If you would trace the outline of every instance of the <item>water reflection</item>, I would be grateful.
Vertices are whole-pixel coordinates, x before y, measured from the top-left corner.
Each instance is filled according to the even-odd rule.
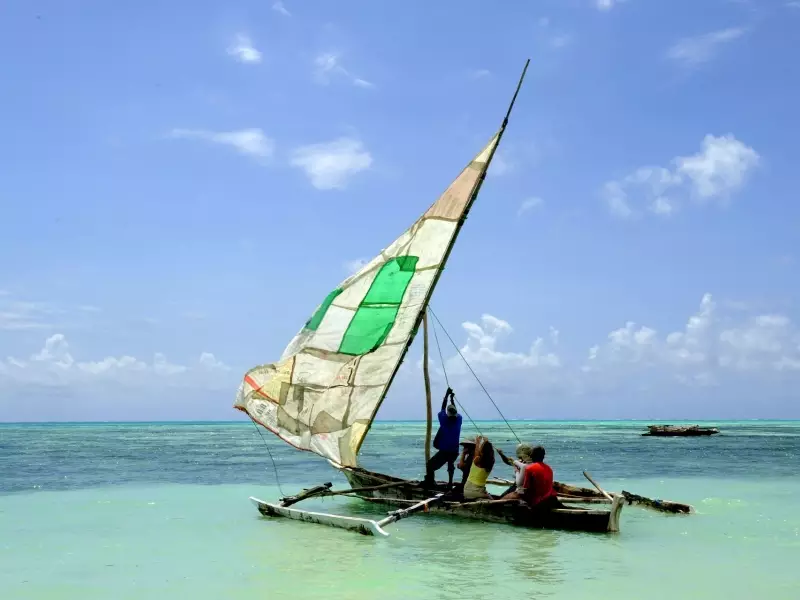
[[[517,536],[515,547],[516,559],[511,562],[513,572],[536,584],[535,589],[540,594],[549,595],[553,594],[557,585],[564,581],[565,569],[563,564],[555,551],[563,535],[569,535],[562,532],[542,530],[528,531],[526,535]]]

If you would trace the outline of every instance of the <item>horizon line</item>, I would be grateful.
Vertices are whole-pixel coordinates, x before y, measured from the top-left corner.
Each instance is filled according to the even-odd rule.
[[[545,423],[552,422],[581,423],[604,422],[634,423],[645,422],[654,423],[677,422],[696,422],[701,423],[714,422],[718,423],[753,422],[769,421],[774,422],[798,422],[800,418],[745,418],[737,419],[733,418],[711,419],[652,419],[632,418],[600,419],[553,418],[549,419],[508,419],[508,422],[517,423]],[[19,425],[79,425],[90,424],[101,425],[170,424],[181,425],[204,424],[248,424],[248,419],[229,420],[102,420],[80,421],[0,421],[0,426]],[[426,419],[376,419],[373,423],[426,423]],[[503,419],[473,419],[477,423],[503,423]]]

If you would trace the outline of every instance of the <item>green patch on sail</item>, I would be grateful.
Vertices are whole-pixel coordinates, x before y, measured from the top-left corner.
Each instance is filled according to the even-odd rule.
[[[316,331],[324,317],[330,306],[336,297],[341,294],[343,290],[341,288],[337,288],[328,294],[321,305],[318,308],[306,324],[305,327],[310,330]]]
[[[376,275],[366,295],[352,319],[346,331],[339,348],[340,353],[354,355],[362,355],[375,349],[385,340],[394,324],[403,297],[413,275],[419,258],[415,256],[402,256],[387,261]]]

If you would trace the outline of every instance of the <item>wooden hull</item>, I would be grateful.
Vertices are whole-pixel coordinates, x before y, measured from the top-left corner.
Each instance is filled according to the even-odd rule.
[[[624,497],[616,496],[608,509],[567,508],[544,511],[537,511],[518,501],[488,501],[482,500],[466,502],[455,499],[447,500],[430,507],[429,512],[436,514],[444,514],[482,521],[508,524],[530,528],[578,531],[603,533],[619,531],[619,517],[624,501]],[[431,495],[431,490],[424,488],[416,482],[410,481],[405,485],[357,493],[362,500],[399,507],[408,506]],[[339,467],[353,488],[371,487],[393,482],[401,483],[402,479],[365,470]],[[582,488],[572,488],[586,493],[585,498],[590,501],[597,498]],[[447,487],[445,483],[437,483],[438,491],[446,491]]]
[[[646,436],[676,437],[707,436],[720,433],[717,428],[702,428],[698,426],[648,426],[648,432],[641,435]]]

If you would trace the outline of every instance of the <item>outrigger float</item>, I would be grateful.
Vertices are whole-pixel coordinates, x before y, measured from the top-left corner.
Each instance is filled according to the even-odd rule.
[[[691,512],[690,506],[649,499],[624,492],[609,494],[584,473],[596,489],[579,488],[556,482],[555,488],[564,507],[546,511],[535,510],[519,500],[465,500],[444,482],[425,487],[421,482],[369,471],[358,466],[357,456],[397,372],[421,324],[423,331],[423,369],[427,400],[426,461],[429,457],[432,415],[428,360],[428,326],[427,313],[431,297],[460,231],[475,200],[505,129],[528,66],[527,62],[500,129],[438,199],[410,228],[356,273],[330,292],[285,350],[279,361],[253,368],[245,374],[233,406],[298,450],[310,451],[324,458],[349,481],[350,489],[334,491],[330,482],[273,503],[251,498],[263,516],[277,516],[344,528],[368,535],[388,535],[384,527],[410,515],[426,512],[539,529],[558,529],[605,533],[619,531],[620,514],[624,504],[637,504],[667,512]],[[301,500],[342,494],[395,508],[382,521],[301,510],[291,507]],[[508,480],[489,480],[494,484],[511,485]]]

